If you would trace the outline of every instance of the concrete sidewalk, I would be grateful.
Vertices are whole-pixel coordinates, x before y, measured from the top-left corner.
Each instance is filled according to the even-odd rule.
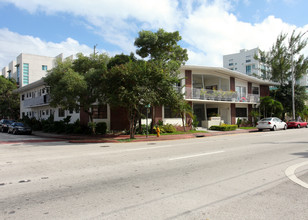
[[[238,129],[234,131],[209,131],[206,133],[202,132],[185,134],[169,135],[161,135],[160,137],[149,135],[148,138],[144,135],[135,135],[135,139],[131,140],[129,135],[124,135],[120,134],[118,135],[114,134],[114,135],[110,134],[106,135],[66,135],[60,134],[46,133],[38,131],[34,131],[32,134],[39,137],[52,138],[67,140],[72,143],[114,143],[125,142],[126,140],[130,142],[138,142],[155,141],[172,140],[183,139],[196,138],[216,136],[223,135],[228,135],[246,133],[252,132],[256,132],[258,129],[247,129],[249,130],[242,129]]]

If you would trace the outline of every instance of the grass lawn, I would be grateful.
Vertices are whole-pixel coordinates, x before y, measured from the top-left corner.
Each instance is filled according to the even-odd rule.
[[[160,135],[174,135],[183,134],[187,134],[202,133],[209,133],[206,131],[202,131],[190,130],[185,132],[183,131],[178,131],[171,133],[160,133]],[[151,135],[155,135],[156,137],[156,134],[148,134]]]

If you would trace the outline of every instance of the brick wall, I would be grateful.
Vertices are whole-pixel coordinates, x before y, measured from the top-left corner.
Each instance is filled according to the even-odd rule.
[[[127,111],[125,108],[117,107],[112,107],[110,113],[110,129],[113,130],[122,130],[129,129],[129,122],[127,116]]]

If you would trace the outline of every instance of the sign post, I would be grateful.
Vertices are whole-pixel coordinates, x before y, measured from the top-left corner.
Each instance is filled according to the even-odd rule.
[[[150,104],[146,104],[148,105],[145,105],[146,109],[146,138],[148,138],[148,114],[150,106]]]

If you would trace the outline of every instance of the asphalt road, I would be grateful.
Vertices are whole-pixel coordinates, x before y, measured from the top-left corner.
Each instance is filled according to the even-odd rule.
[[[90,144],[71,144],[64,142],[43,142],[0,144],[0,219],[156,219],[197,219],[204,220],[237,219],[306,220],[308,215],[308,190],[305,186],[308,182],[308,128],[271,132],[261,132],[161,142]],[[0,140],[7,136],[0,135]]]

